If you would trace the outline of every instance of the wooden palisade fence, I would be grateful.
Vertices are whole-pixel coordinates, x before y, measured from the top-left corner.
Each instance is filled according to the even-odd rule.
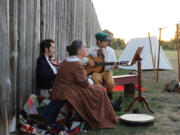
[[[77,39],[82,39],[87,42],[88,46],[91,46],[96,44],[94,36],[96,32],[101,30],[98,21],[93,4],[91,0],[0,0],[0,135],[6,135],[10,134],[10,131],[14,131],[14,124],[12,124],[16,122],[18,112],[22,109],[23,105],[27,99],[30,94],[35,90],[35,74],[36,60],[39,55],[39,44],[42,39],[50,38],[56,41],[56,52],[61,60],[65,58],[67,54],[65,48],[72,40]]]

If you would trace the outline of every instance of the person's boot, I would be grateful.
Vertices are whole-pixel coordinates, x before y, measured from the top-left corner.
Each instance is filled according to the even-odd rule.
[[[114,110],[116,111],[120,111],[121,110],[120,103],[121,105],[120,100],[119,98],[115,103],[112,101],[112,93],[107,92],[107,94],[109,98]],[[121,97],[121,99],[122,99],[122,98]]]
[[[122,104],[122,99],[123,101],[122,96],[119,96],[118,100],[114,103],[113,107],[115,111],[121,111],[121,109],[120,105]]]
[[[111,102],[112,99],[112,93],[108,92],[107,93],[108,96]]]
[[[112,99],[112,93],[108,92],[107,93],[107,94],[109,98],[112,105],[114,104],[113,100]]]
[[[115,101],[115,105],[116,105],[120,106],[122,103],[123,99],[124,98],[120,95],[116,102]]]
[[[107,92],[107,94],[112,105],[114,105],[114,103],[112,99],[112,93],[108,92]]]

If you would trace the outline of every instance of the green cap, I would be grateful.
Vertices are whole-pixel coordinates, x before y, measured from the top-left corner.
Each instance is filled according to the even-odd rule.
[[[107,34],[103,32],[99,32],[95,34],[95,36],[96,40],[105,41],[110,41],[111,40],[108,34]]]

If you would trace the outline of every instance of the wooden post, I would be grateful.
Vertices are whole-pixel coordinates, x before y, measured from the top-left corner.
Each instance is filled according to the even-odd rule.
[[[10,59],[10,76],[12,84],[12,92],[10,93],[11,100],[10,107],[11,105],[11,110],[12,118],[11,118],[9,123],[10,125],[10,132],[15,132],[16,128],[16,124],[17,106],[17,95],[16,97],[17,91],[17,68],[18,50],[18,0],[13,0],[9,6],[10,17],[10,21],[9,38],[10,38],[9,42],[10,46],[9,45],[10,53],[9,51]]]
[[[180,61],[179,48],[179,30],[178,32],[179,27],[178,29],[179,24],[177,24],[177,28],[176,32],[177,32],[176,36],[178,37],[176,37],[177,43],[177,49],[178,63],[178,77],[180,83]]]
[[[158,83],[159,72],[159,68],[160,58],[160,51],[161,37],[161,32],[162,28],[160,28],[159,31],[159,42],[158,53],[158,57],[157,70],[157,76],[156,80],[157,78],[156,82]]]
[[[82,26],[81,30],[82,30],[81,34],[81,38],[85,41],[86,37],[86,2],[88,2],[83,0],[81,1],[82,3],[82,12],[81,10],[82,14],[82,25],[81,28]]]
[[[47,30],[46,25],[47,22],[46,21],[47,16],[46,15],[46,0],[40,0],[41,9],[40,12],[41,12],[40,15],[40,25],[41,23],[40,28],[40,40],[42,40],[46,38],[46,35],[45,34]]]
[[[36,71],[35,73],[37,58],[39,55],[39,51],[40,35],[40,1],[38,0],[34,0],[34,23],[33,30],[34,28],[33,33],[34,33],[33,36],[33,49],[32,64],[32,89],[35,94],[36,92]]]
[[[26,41],[25,43],[26,31],[26,0],[19,0],[18,3],[19,1],[18,16],[18,33],[19,37],[18,44],[19,42],[18,47],[18,65],[17,70],[18,68],[17,73],[17,90],[18,88],[17,95],[18,99],[17,100],[17,105],[18,111],[20,111],[22,107],[24,102],[22,102],[26,99],[24,99],[25,91],[25,84],[26,86],[25,81],[26,83],[25,78],[26,80],[25,75],[25,47]]]
[[[9,129],[9,125],[8,121],[10,118],[11,114],[11,99],[10,95],[12,90],[11,87],[10,73],[9,62],[9,0],[0,0],[0,39],[0,78],[0,134],[3,135],[8,135]]]
[[[154,76],[155,80],[157,80],[156,77],[156,69],[153,56],[152,47],[151,40],[150,33],[148,33],[149,41],[150,48],[152,60],[153,68],[154,72]]]
[[[56,28],[56,0],[51,0],[49,4],[50,4],[49,15],[49,38],[53,39],[54,40],[55,40],[55,36],[56,32],[55,34]]]
[[[46,7],[45,8],[46,12],[45,16],[46,16],[45,20],[46,18],[45,22],[46,21],[45,29],[46,29],[45,35],[45,39],[48,38],[49,38],[50,34],[50,28],[49,24],[50,26],[49,21],[49,17],[50,3],[52,1],[47,0],[43,2],[46,2]]]
[[[92,24],[92,2],[91,4],[90,0],[87,0],[86,5],[86,11],[87,9],[86,16],[86,22],[87,20],[86,25],[86,39],[87,45],[89,48],[91,44],[92,46],[92,40],[94,36],[92,33],[92,26],[91,28]]]
[[[24,96],[25,98],[25,99],[24,103],[29,96],[32,92],[32,64],[33,60],[32,62],[33,52],[33,35],[34,19],[34,0],[27,0],[26,7],[26,27],[25,44],[25,68],[24,66],[25,70],[25,74],[26,80],[25,78],[26,87],[25,85],[26,92]]]

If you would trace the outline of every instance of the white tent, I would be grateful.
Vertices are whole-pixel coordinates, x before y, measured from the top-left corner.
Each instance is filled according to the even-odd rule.
[[[142,70],[153,70],[153,66],[151,53],[149,39],[148,37],[144,38],[137,38],[130,40],[130,41],[124,50],[122,54],[119,58],[118,61],[130,61],[132,60],[134,55],[136,51],[139,46],[144,46],[143,50],[141,54],[142,61]],[[160,56],[159,69],[171,70],[173,69],[167,58],[164,53],[161,47],[160,50]],[[152,50],[153,56],[155,62],[156,68],[157,70],[158,56],[158,45],[159,43],[156,37],[151,37]],[[120,66],[120,68],[133,70],[137,70],[137,63],[131,66]]]

